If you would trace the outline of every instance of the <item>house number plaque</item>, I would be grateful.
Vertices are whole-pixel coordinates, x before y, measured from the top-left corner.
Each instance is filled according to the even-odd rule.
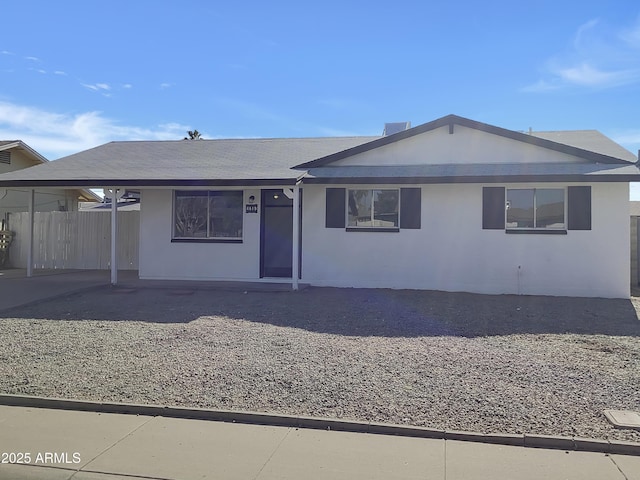
[[[258,205],[256,204],[247,204],[246,207],[246,213],[258,213]]]

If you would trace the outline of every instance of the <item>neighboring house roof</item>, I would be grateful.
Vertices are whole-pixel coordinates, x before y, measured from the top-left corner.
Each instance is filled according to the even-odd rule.
[[[20,140],[4,140],[0,142],[0,151],[12,149],[24,150],[30,156],[35,160],[40,163],[45,163],[49,162],[49,160]]]
[[[551,132],[524,133],[513,131],[452,115],[448,115],[434,121],[387,136],[377,137],[340,137],[308,138],[151,141],[113,142],[48,163],[23,170],[0,175],[0,186],[69,186],[114,187],[234,185],[292,185],[301,179],[310,183],[387,182],[421,183],[536,181],[640,181],[640,172],[631,153],[596,131]],[[449,133],[454,133],[457,125],[525,144],[553,151],[551,158],[568,158],[567,162],[525,163],[464,163],[464,156],[457,164],[423,165],[353,166],[337,165],[333,162],[378,149],[448,125]]]
[[[21,150],[37,164],[48,164],[49,160],[21,140],[0,140],[0,151],[11,150]],[[91,202],[100,202],[101,198],[89,189],[78,189],[79,197]],[[27,169],[19,169],[18,172],[23,172]]]

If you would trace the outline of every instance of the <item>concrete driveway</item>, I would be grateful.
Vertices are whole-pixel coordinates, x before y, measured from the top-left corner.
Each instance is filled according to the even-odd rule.
[[[71,294],[84,290],[102,287],[107,287],[111,285],[110,271],[106,270],[35,270],[33,277],[27,277],[25,268],[0,270],[0,311]],[[118,288],[154,288],[177,289],[181,288],[198,289],[208,289],[250,291],[290,291],[292,287],[289,282],[253,282],[231,281],[194,281],[148,280],[140,279],[137,270],[123,270],[118,272]],[[303,289],[309,285],[301,284],[298,288]]]
[[[110,285],[110,272],[105,270],[35,270],[33,277],[27,277],[25,269],[9,269],[0,271],[0,310],[4,310],[65,295],[88,289]],[[124,282],[136,280],[138,276],[138,271],[119,271],[119,278]]]

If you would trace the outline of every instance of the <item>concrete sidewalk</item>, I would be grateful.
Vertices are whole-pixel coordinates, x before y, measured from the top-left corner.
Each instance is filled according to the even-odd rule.
[[[0,405],[0,462],[23,460],[23,464],[0,463],[0,479],[85,480],[121,480],[139,477],[150,479],[411,479],[521,479],[640,480],[640,457],[576,451],[551,450],[447,440],[232,423],[138,415],[86,412]]]

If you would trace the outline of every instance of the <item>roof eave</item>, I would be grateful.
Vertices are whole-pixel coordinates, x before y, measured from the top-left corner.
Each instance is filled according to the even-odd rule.
[[[17,140],[17,141],[0,146],[0,150],[9,150],[13,148],[21,148],[27,151],[34,158],[42,163],[48,163],[49,161],[48,159],[36,151],[28,145],[21,140]]]
[[[640,174],[629,174],[609,175],[605,174],[583,175],[578,174],[546,175],[514,175],[452,176],[386,177],[333,177],[329,178],[307,177],[303,179],[303,184],[435,184],[496,183],[522,183],[526,182],[549,183],[564,182],[587,183],[620,182],[624,183],[633,182],[640,182]]]
[[[87,188],[83,188],[85,189],[79,189],[80,195],[82,197],[86,200],[84,201],[93,202],[101,202],[102,198],[98,195],[89,189]]]
[[[216,186],[251,186],[296,185],[298,178],[260,179],[140,179],[115,179],[84,179],[52,180],[0,180],[0,187],[21,187],[38,188],[45,187],[68,188],[72,189],[81,188],[85,189],[96,188],[125,187],[133,186],[136,187],[159,187]]]

